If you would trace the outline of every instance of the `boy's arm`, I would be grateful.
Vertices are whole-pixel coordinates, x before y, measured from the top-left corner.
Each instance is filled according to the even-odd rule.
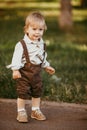
[[[20,74],[19,70],[13,70],[13,74],[12,75],[13,79],[21,78],[21,72]]]
[[[16,44],[15,48],[12,59],[12,65],[11,69],[14,70],[19,70],[22,66],[22,61],[21,63],[23,54],[23,49],[21,43],[19,41],[18,44]]]

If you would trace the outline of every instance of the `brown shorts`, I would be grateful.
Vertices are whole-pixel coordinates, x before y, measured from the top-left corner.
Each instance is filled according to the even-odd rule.
[[[18,79],[17,80],[17,93],[19,98],[26,99],[30,96],[34,97],[35,98],[41,97],[43,85],[42,84],[41,72],[41,68],[40,65],[34,65],[30,63],[26,63],[28,64],[25,64],[25,66],[19,70],[21,74],[22,77]]]

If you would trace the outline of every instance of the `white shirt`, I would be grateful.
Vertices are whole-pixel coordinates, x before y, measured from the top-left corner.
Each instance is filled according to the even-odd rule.
[[[48,61],[46,60],[47,56],[47,55],[46,51],[44,56],[44,43],[43,39],[40,39],[40,41],[36,42],[31,41],[27,35],[25,34],[24,38],[22,39],[25,41],[27,48],[30,61],[32,63],[36,65],[38,65],[42,63],[42,68],[44,68],[50,65]],[[21,43],[20,42],[20,41],[16,44],[12,59],[12,63],[11,64],[7,66],[7,68],[11,68],[13,70],[17,70],[23,67],[24,67],[25,62],[26,64],[26,60],[27,59],[23,58],[23,48]]]

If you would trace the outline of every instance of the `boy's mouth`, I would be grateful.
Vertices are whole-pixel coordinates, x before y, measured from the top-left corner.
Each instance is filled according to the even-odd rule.
[[[34,35],[35,38],[40,38],[40,36]]]

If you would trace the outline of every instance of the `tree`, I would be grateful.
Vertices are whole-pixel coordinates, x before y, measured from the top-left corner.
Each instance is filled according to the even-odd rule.
[[[59,21],[59,25],[62,30],[68,31],[68,32],[72,30],[73,23],[72,18],[72,9],[71,0],[61,0],[60,2],[61,6],[60,11]]]
[[[80,0],[81,6],[82,8],[86,8],[87,6],[87,0]]]

